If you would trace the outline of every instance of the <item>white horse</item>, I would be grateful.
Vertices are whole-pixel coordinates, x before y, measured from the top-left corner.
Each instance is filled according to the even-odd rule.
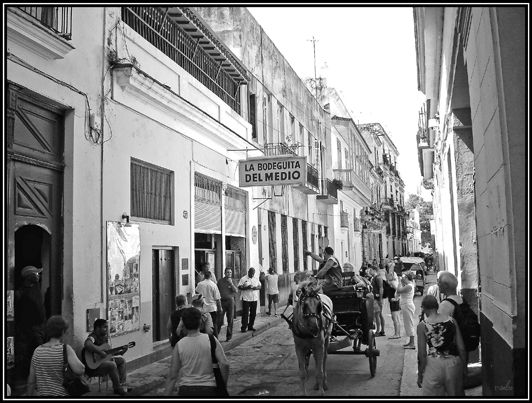
[[[307,392],[305,383],[308,377],[308,369],[310,354],[314,355],[316,366],[316,381],[314,389],[319,391],[323,397],[324,391],[328,389],[327,382],[326,367],[327,351],[329,340],[333,325],[331,320],[333,311],[332,302],[329,297],[323,294],[319,294],[314,282],[305,282],[300,285],[300,292],[299,299],[294,308],[293,316],[292,329],[298,361],[302,392],[306,396]]]

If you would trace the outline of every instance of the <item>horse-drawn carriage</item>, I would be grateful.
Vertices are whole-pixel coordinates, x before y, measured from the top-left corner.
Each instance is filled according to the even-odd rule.
[[[296,343],[296,352],[298,348],[298,343],[307,344],[305,356],[311,350],[318,347],[320,343],[316,344],[310,339],[318,337],[321,332],[305,335],[304,331],[314,324],[324,331],[325,339],[322,345],[325,354],[354,354],[365,355],[369,361],[371,378],[375,375],[376,370],[377,358],[380,354],[376,347],[373,320],[373,310],[374,298],[368,287],[357,285],[354,279],[354,273],[348,274],[344,272],[344,286],[337,290],[330,292],[324,297],[319,297],[315,290],[301,289],[300,301],[294,309],[294,316],[286,317],[282,315],[292,329]],[[332,303],[332,316],[324,300],[330,299]],[[323,315],[329,318],[327,327],[324,320],[319,319]],[[368,347],[364,349],[361,348],[362,344]],[[326,385],[326,375],[324,370],[325,378],[324,385]],[[319,318],[313,322],[312,322],[312,318]],[[298,319],[301,324],[298,328]]]
[[[344,273],[344,285],[341,289],[329,293],[328,295],[331,299],[333,304],[333,310],[335,317],[335,322],[331,334],[333,338],[327,350],[328,354],[357,354],[364,355],[369,359],[370,373],[372,378],[375,374],[376,370],[377,359],[379,352],[376,347],[373,320],[373,308],[374,300],[373,295],[367,287],[353,285],[353,277],[349,278],[349,273]],[[361,348],[362,344],[367,346],[366,350]],[[353,351],[344,349],[351,346]]]

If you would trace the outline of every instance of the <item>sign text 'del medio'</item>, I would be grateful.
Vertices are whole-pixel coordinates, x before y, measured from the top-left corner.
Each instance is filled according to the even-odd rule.
[[[239,161],[239,187],[261,186],[305,184],[306,180],[306,157],[279,157],[275,158],[267,158],[243,160]]]

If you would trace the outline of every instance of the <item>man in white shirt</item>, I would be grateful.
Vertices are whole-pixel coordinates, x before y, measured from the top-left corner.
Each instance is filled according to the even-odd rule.
[[[270,268],[268,273],[265,278],[266,282],[266,292],[268,300],[268,310],[267,314],[270,315],[272,314],[271,308],[272,302],[274,308],[273,315],[277,317],[277,305],[279,301],[278,278],[278,276],[273,268]]]
[[[241,294],[243,310],[242,317],[241,332],[245,332],[248,330],[255,331],[254,327],[253,327],[256,315],[257,306],[259,298],[259,291],[261,288],[261,284],[258,278],[254,276],[255,270],[252,266],[248,271],[247,275],[241,278],[237,287],[241,290]]]
[[[213,274],[209,271],[204,272],[205,279],[198,284],[195,290],[197,294],[202,294],[205,302],[204,307],[204,312],[207,312],[211,315],[213,324],[217,324],[217,312],[222,312],[221,305],[221,298],[219,290],[217,285],[211,278]],[[218,338],[218,326],[214,326],[214,336]]]

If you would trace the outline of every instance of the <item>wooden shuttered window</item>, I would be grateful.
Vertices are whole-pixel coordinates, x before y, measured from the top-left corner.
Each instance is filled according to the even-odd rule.
[[[298,220],[297,218],[293,218],[293,236],[294,258],[294,271],[299,271],[299,254],[300,256],[299,239]]]
[[[172,205],[173,197],[173,172],[164,168],[132,158],[131,161],[131,217],[142,218],[168,224],[172,224],[173,215],[172,213],[173,209]]]
[[[282,248],[282,265],[283,273],[288,273],[289,269],[288,254],[288,233],[287,216],[285,215],[281,215],[281,226]]]
[[[308,250],[307,228],[307,222],[303,220],[302,221],[302,233],[303,249],[304,251]],[[303,260],[304,266],[304,270],[305,272],[308,268],[308,257],[304,256]]]
[[[277,272],[277,256],[276,251],[277,247],[276,238],[276,221],[275,212],[268,211],[268,215],[269,249],[269,257],[270,263],[269,267],[274,269],[275,272]]]

